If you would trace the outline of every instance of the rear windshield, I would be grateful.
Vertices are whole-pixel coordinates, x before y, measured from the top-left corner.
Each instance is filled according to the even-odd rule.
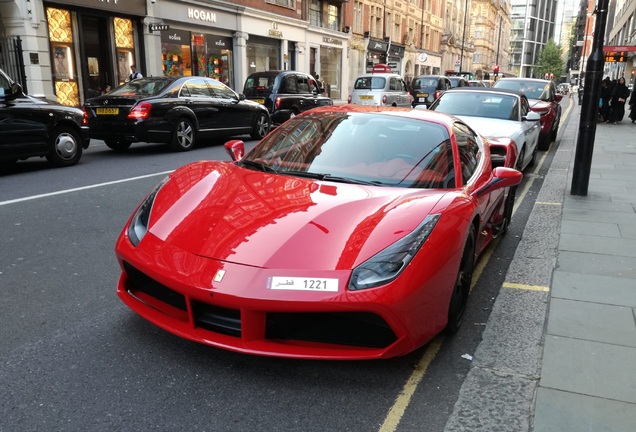
[[[274,86],[276,75],[250,75],[246,80],[243,92],[246,96],[252,95],[265,92],[271,93]]]
[[[515,90],[521,92],[525,94],[527,98],[532,99],[539,99],[546,100],[549,96],[546,91],[549,87],[544,85],[543,83],[539,83],[531,81],[500,80],[496,83],[495,87],[499,88]]]
[[[359,90],[373,90],[384,89],[386,84],[386,78],[382,77],[375,76],[373,77],[360,77],[355,81],[354,89]]]
[[[169,80],[162,80],[142,78],[143,79],[137,79],[126,83],[121,86],[116,88],[107,94],[110,96],[151,96],[159,93],[168,86],[172,82]]]
[[[413,89],[417,89],[427,87],[437,87],[438,83],[438,79],[436,78],[415,78],[412,83],[412,87]]]

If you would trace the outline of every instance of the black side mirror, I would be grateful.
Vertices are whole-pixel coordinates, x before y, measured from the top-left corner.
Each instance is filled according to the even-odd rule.
[[[23,95],[23,90],[20,84],[15,82],[14,81],[11,85],[10,92],[4,97],[8,100],[12,100],[18,97]]]

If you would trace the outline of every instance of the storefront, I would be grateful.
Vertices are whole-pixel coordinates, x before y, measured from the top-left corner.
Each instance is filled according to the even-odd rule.
[[[53,86],[54,93],[58,101],[65,105],[78,106],[90,97],[98,96],[108,85],[115,86],[124,82],[130,74],[130,66],[136,64],[139,70],[143,73],[142,55],[143,50],[142,27],[142,18],[146,13],[146,0],[129,0],[125,2],[112,2],[77,0],[58,0],[44,3],[44,10],[47,22]]]
[[[250,35],[246,43],[247,49],[247,55],[248,73],[283,69],[281,66],[281,40],[259,36]]]
[[[320,47],[320,77],[325,83],[326,90],[329,97],[333,99],[342,99],[342,86],[341,79],[343,75],[342,67],[343,63],[343,41],[339,39],[326,36],[322,38],[322,43]]]
[[[388,42],[386,42],[374,39],[369,39],[369,43],[367,49],[367,53],[366,72],[369,73],[372,71],[374,65],[380,63],[386,63],[387,59],[387,55],[389,48]]]
[[[153,5],[153,16],[150,20],[154,32],[160,34],[160,48],[161,73],[166,76],[170,75],[183,76],[204,76],[214,78],[234,88],[234,54],[232,37],[237,19],[236,14],[184,1],[169,1],[165,0]]]

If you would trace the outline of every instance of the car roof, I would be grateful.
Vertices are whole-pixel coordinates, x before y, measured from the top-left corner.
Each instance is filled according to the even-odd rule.
[[[458,87],[447,90],[446,93],[471,92],[490,93],[494,93],[509,94],[526,97],[525,94],[516,90],[500,88],[489,87]]]
[[[511,81],[532,82],[544,83],[548,83],[551,81],[549,80],[533,78],[527,78],[513,77],[509,77],[507,78],[500,78],[499,80]]]

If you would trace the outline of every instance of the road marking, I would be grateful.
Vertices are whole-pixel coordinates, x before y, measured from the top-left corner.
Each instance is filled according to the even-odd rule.
[[[520,284],[507,282],[504,282],[502,285],[503,288],[515,289],[526,290],[534,291],[549,292],[550,288],[549,287],[533,285]]]
[[[379,431],[380,432],[395,432],[404,413],[408,406],[417,386],[422,379],[425,373],[427,368],[436,356],[445,338],[439,336],[431,342],[424,353],[422,358],[418,364],[417,368],[409,378],[387,415]],[[532,172],[536,176],[531,176],[529,181],[518,191],[513,210],[513,216],[531,187],[548,154],[550,149],[548,149],[539,160]],[[478,264],[475,268],[471,289],[476,283],[494,251],[495,247],[489,247],[480,259]],[[508,283],[504,283],[503,287],[507,288],[520,289],[548,292],[548,287]],[[572,108],[572,100],[564,115],[561,118],[560,125],[565,122]],[[542,203],[549,205],[561,205],[561,203]],[[490,245],[496,245],[499,239],[495,239]]]
[[[444,340],[444,336],[438,336],[430,342],[420,361],[418,363],[414,372],[412,373],[385,419],[378,432],[391,432],[395,431],[414,393],[425,374],[428,367],[436,356],[439,351]]]
[[[64,194],[111,185],[116,184],[139,180],[156,176],[166,175],[174,171],[172,170],[162,172],[118,180],[96,184],[53,192],[25,197],[17,199],[9,200],[0,202],[0,206],[33,200],[43,198]]]
[[[563,204],[559,202],[537,202],[539,201],[535,202],[535,205],[551,205],[560,206]]]

